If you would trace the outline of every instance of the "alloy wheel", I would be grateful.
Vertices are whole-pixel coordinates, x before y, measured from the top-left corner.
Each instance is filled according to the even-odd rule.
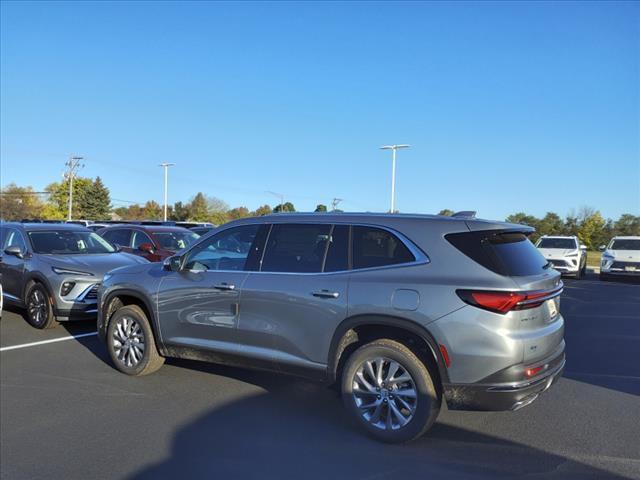
[[[397,430],[408,424],[414,416],[417,405],[417,390],[414,380],[409,372],[402,364],[397,361],[382,357],[377,357],[363,362],[356,371],[353,380],[353,389],[352,393],[354,401],[364,419],[376,428],[383,430]]]
[[[145,347],[144,334],[140,324],[134,318],[127,316],[123,316],[117,320],[112,336],[113,340],[113,347],[116,358],[124,365],[128,367],[135,367],[141,362],[144,356]]]
[[[36,288],[30,293],[27,304],[27,308],[29,316],[35,325],[41,325],[47,322],[48,310],[47,299],[44,293],[40,289]]]

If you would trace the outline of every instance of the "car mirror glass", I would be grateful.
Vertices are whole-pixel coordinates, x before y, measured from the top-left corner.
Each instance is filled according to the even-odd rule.
[[[150,253],[150,254],[154,253],[154,248],[152,244],[148,243],[143,243],[139,245],[138,249],[143,252]]]
[[[601,245],[600,247],[599,245],[599,251],[603,252],[606,248],[605,245]]]
[[[181,263],[182,259],[179,255],[175,255],[170,257],[169,257],[163,261],[163,266],[165,270],[172,271],[180,271],[181,269]]]

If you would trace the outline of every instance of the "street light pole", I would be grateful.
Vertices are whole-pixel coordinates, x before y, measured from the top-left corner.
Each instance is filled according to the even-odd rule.
[[[270,194],[280,199],[280,209],[281,207],[280,213],[282,213],[284,208],[284,195],[276,192],[270,191],[265,192],[269,194]]]
[[[69,181],[69,188],[68,211],[68,221],[72,221],[73,192],[73,181],[78,169],[83,167],[84,165],[79,163],[84,158],[80,156],[71,156],[65,164],[68,168],[66,174]]]
[[[166,223],[167,219],[168,199],[168,167],[175,166],[175,163],[165,163],[158,165],[164,168],[164,220]]]
[[[389,145],[380,147],[380,149],[387,150],[392,150],[392,167],[391,190],[391,208],[390,212],[395,214],[395,194],[396,172],[396,150],[404,148],[408,148],[411,146],[407,144],[400,144],[396,145]]]

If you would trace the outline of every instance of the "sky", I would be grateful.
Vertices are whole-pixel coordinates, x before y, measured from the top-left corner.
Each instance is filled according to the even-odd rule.
[[[565,215],[586,205],[597,209],[606,217],[616,218],[624,212],[640,215],[640,3],[594,2],[438,2],[291,2],[273,3],[179,2],[2,2],[0,9],[0,184],[32,185],[38,191],[60,178],[70,154],[85,156],[82,176],[101,177],[110,190],[114,206],[163,199],[162,162],[175,162],[169,173],[169,202],[187,201],[198,191],[218,197],[233,207],[280,203],[269,191],[281,193],[302,212],[340,197],[345,211],[387,211],[390,205],[391,155],[379,146],[406,142],[412,147],[398,152],[397,207],[402,212],[435,213],[442,209],[476,210],[481,217],[500,219],[519,210],[542,217],[549,210]]]

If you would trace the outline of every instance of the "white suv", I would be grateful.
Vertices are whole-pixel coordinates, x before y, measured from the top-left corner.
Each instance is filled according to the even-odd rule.
[[[608,246],[601,246],[599,250],[603,251],[601,260],[600,279],[605,280],[612,276],[618,276],[619,275],[640,277],[640,236],[616,236],[610,241]]]
[[[579,239],[575,236],[543,236],[537,241],[536,246],[545,259],[551,263],[554,269],[566,275],[574,275],[576,279],[580,279],[582,275],[586,273],[586,253],[587,247],[580,244]]]

